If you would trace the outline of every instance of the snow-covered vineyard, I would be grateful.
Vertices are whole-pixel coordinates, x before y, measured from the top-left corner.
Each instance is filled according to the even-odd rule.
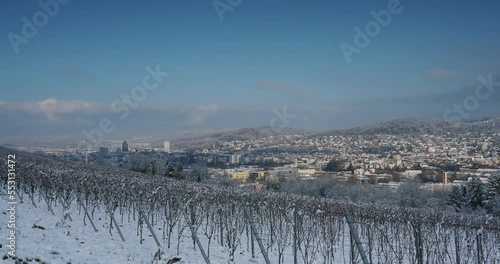
[[[20,193],[18,199],[23,201],[18,210],[18,247],[15,255],[25,258],[38,258],[49,263],[150,263],[155,259],[161,258],[157,263],[165,263],[177,255],[182,263],[338,263],[363,263],[361,252],[356,245],[354,237],[359,236],[367,261],[373,263],[500,263],[500,219],[480,217],[444,212],[343,203],[332,200],[268,192],[245,191],[216,185],[207,185],[169,179],[159,176],[148,176],[130,171],[63,162],[0,148],[1,163],[6,164],[6,155],[16,153],[16,185]],[[0,208],[4,213],[8,207],[6,199],[6,181],[2,181]],[[5,212],[0,231],[3,237],[8,236]],[[352,230],[346,220],[346,214],[353,219]],[[8,250],[3,242],[2,254]],[[14,261],[10,258],[3,261]]]

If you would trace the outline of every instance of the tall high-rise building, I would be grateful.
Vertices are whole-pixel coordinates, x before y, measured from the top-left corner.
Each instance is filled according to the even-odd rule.
[[[239,164],[241,160],[241,155],[237,154],[234,154],[230,155],[230,163],[233,164]]]
[[[122,152],[128,152],[129,150],[128,144],[125,140],[122,144]]]
[[[167,153],[171,151],[170,146],[170,142],[168,141],[164,141],[163,146],[163,148],[164,152],[168,152]]]
[[[99,156],[102,158],[107,158],[109,154],[109,149],[104,147],[100,147],[99,152]]]

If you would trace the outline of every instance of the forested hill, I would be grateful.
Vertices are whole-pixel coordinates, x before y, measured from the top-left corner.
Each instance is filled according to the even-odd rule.
[[[354,135],[374,135],[378,134],[399,135],[424,134],[437,135],[443,135],[449,133],[454,135],[458,134],[473,133],[496,133],[500,132],[500,117],[494,117],[480,120],[458,123],[453,123],[442,120],[434,119],[417,119],[415,118],[399,119],[346,129],[334,130],[318,133],[322,135],[329,134]]]

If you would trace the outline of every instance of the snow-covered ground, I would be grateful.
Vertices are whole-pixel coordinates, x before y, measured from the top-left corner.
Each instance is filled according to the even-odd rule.
[[[53,207],[54,215],[49,211],[43,200],[34,207],[29,199],[22,203],[18,203],[16,213],[16,257],[33,259],[37,258],[48,263],[72,263],[91,264],[151,263],[157,251],[157,247],[146,226],[143,227],[143,240],[142,245],[137,231],[137,221],[123,221],[120,228],[127,242],[122,242],[115,228],[109,233],[110,217],[101,212],[96,210],[94,214],[94,222],[99,232],[94,231],[87,218],[84,224],[84,212],[78,210],[76,205],[71,206],[69,212],[72,221],[64,218],[64,214],[62,206]],[[200,251],[194,249],[189,229],[185,228],[182,235],[178,255],[176,245],[178,237],[173,237],[171,248],[163,248],[164,254],[160,263],[166,263],[166,259],[180,257],[181,261],[176,263],[205,263]],[[229,255],[226,247],[222,247],[213,241],[210,254],[211,263],[227,263]],[[256,258],[252,258],[246,250],[238,250],[235,257],[235,263],[265,263],[262,257],[258,255],[258,251],[256,248]],[[3,192],[0,199],[0,210],[2,214],[2,222],[7,223],[8,217],[7,212],[8,206],[5,192]],[[0,226],[0,233],[2,237],[2,258],[6,253],[6,240],[8,233],[7,226],[4,224]],[[155,231],[161,240],[161,228],[158,224]],[[16,263],[11,259],[5,260],[1,259],[0,263]],[[202,244],[206,243],[201,236]]]
[[[167,248],[167,242],[162,236],[162,224],[155,224],[154,229],[162,244],[162,260],[158,262],[152,262],[158,250],[154,240],[145,224],[143,224],[143,240],[141,244],[137,220],[117,217],[126,242],[122,242],[116,229],[109,230],[111,219],[103,210],[95,210],[93,220],[99,232],[94,231],[88,219],[84,219],[84,211],[74,202],[65,213],[61,205],[53,207],[54,216],[48,209],[47,205],[41,197],[35,195],[36,208],[26,194],[22,203],[16,204],[16,257],[33,260],[25,263],[37,263],[35,259],[49,263],[95,264],[130,263],[167,263],[168,259],[175,257],[181,258],[180,263],[205,263],[201,253],[198,248],[194,249],[191,234],[183,221],[176,225],[171,242],[171,247]],[[245,234],[241,234],[240,244],[235,254],[233,263],[265,263],[264,259],[260,253],[257,243],[255,243],[255,258],[251,256],[248,240]],[[6,259],[1,259],[8,251],[6,239],[8,235],[7,223],[9,216],[7,210],[9,206],[6,193],[2,189],[0,197],[0,208],[4,224],[0,226],[2,252],[0,263],[16,263],[12,258]],[[227,246],[221,246],[215,238],[210,245],[210,262],[216,264],[229,262],[229,251]],[[350,242],[347,229],[341,238],[340,247],[336,250],[334,263],[349,263],[350,257]],[[287,247],[284,252],[284,263],[293,263],[292,247]],[[278,263],[278,258],[276,250],[269,250],[268,254],[271,263]],[[198,231],[199,238],[206,251],[208,240]],[[177,240],[180,229],[182,231],[180,235],[179,252],[177,252]],[[500,258],[497,256],[488,263],[500,263]],[[313,263],[324,263],[319,255]],[[412,263],[406,257],[402,263]],[[303,263],[300,258],[299,252],[299,263]],[[64,217],[68,212],[70,217]]]
[[[154,240],[144,223],[143,228],[143,240],[141,244],[137,220],[117,219],[126,242],[121,240],[115,227],[110,231],[110,217],[103,211],[95,210],[93,220],[99,232],[94,231],[88,219],[84,219],[85,214],[83,209],[78,209],[77,203],[73,203],[68,211],[64,211],[61,205],[51,207],[55,215],[53,215],[41,197],[35,196],[35,207],[26,194],[22,203],[16,204],[16,248],[15,255],[19,258],[33,260],[27,263],[38,263],[35,259],[49,263],[113,264],[130,263],[152,263],[158,250]],[[192,238],[188,228],[184,227],[180,237],[179,254],[177,254],[177,240],[179,231],[178,224],[173,233],[171,247],[167,249],[167,241],[161,238],[162,230],[161,224],[155,226],[155,232],[162,243],[162,260],[154,263],[166,263],[170,259],[176,257],[182,258],[178,263],[205,263],[202,254],[198,249],[194,249]],[[250,244],[245,234],[242,234],[239,247],[236,251],[233,263],[266,263],[259,250],[257,243],[255,243],[254,258],[251,253]],[[209,255],[211,264],[229,263],[229,251],[226,246],[222,246],[214,239],[211,245]],[[347,238],[343,244],[344,250],[337,252],[335,263],[348,263],[350,242]],[[8,202],[6,193],[3,189],[0,198],[0,210],[5,223],[8,219]],[[292,248],[288,247],[284,252],[284,263],[293,263],[293,255]],[[5,225],[0,225],[0,233],[4,242],[10,229]],[[267,252],[271,263],[278,263],[278,254],[274,251]],[[6,243],[2,243],[2,253],[1,258],[7,255]],[[3,258],[0,263],[17,263],[11,258]],[[202,245],[206,245],[209,241],[198,233]],[[319,260],[313,263],[322,263]]]

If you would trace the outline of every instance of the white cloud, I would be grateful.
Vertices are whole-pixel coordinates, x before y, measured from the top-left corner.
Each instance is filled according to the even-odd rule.
[[[243,105],[223,106],[215,104],[209,104],[193,106],[143,106],[131,110],[128,118],[120,120],[120,113],[111,112],[109,104],[74,100],[58,100],[54,98],[50,98],[34,102],[0,102],[0,117],[7,117],[12,120],[16,120],[16,126],[9,130],[0,131],[0,136],[8,134],[22,133],[31,134],[45,134],[49,133],[79,135],[83,129],[89,131],[98,127],[99,122],[104,118],[110,119],[116,127],[114,133],[132,134],[136,133],[143,134],[164,134],[172,132],[186,131],[194,129],[221,128],[235,128],[259,126],[268,126],[272,120],[276,118],[276,114],[272,111],[274,107]],[[336,126],[340,126],[339,122],[351,122],[350,112],[336,107],[318,107],[302,108],[290,107],[288,113],[298,116],[293,121],[286,125],[290,127],[314,129],[320,127],[327,129]],[[343,118],[347,120],[338,120]]]
[[[103,105],[96,103],[77,100],[61,101],[54,98],[50,98],[36,102],[9,103],[1,101],[0,106],[6,107],[7,109],[14,110],[20,110],[29,113],[34,114],[41,115],[49,121],[54,122],[58,120],[58,115],[73,113],[96,113],[103,110]]]
[[[116,116],[116,113],[112,113],[110,110],[110,106],[102,103],[91,102],[78,100],[59,100],[55,98],[48,98],[40,101],[30,102],[10,102],[0,101],[0,107],[12,111],[18,111],[37,116],[42,116],[45,121],[54,122],[61,121],[62,123],[65,119],[64,115],[70,114],[94,114],[109,114],[110,118]],[[185,115],[184,124],[193,125],[201,124],[205,122],[207,118],[215,116],[221,109],[215,104],[203,105],[191,107],[141,107],[141,109],[150,113],[154,111],[172,115],[176,115],[180,117]],[[76,115],[72,115],[73,119]]]

